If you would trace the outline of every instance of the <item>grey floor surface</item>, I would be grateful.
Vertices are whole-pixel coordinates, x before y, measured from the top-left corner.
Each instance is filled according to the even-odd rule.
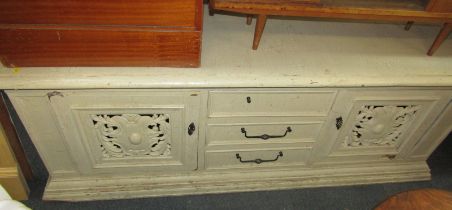
[[[432,181],[386,184],[382,184],[341,187],[332,187],[301,189],[293,190],[270,191],[201,195],[134,199],[102,201],[78,202],[67,202],[41,201],[42,195],[48,174],[28,136],[20,122],[16,120],[16,126],[19,131],[19,135],[30,162],[36,179],[29,184],[31,189],[30,200],[22,202],[34,210],[101,210],[106,209],[111,210],[166,209],[199,210],[234,209],[279,210],[361,210],[372,209],[388,197],[397,193],[411,189],[431,187],[445,189],[452,191],[452,134],[445,140],[430,157],[428,162],[432,170]]]

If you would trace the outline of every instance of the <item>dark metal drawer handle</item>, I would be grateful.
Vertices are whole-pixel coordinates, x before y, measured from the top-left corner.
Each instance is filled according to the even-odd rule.
[[[242,158],[239,153],[236,153],[236,158],[242,163],[253,163],[260,164],[266,162],[273,162],[278,160],[280,158],[278,157],[283,157],[283,153],[281,150],[276,157],[275,159],[265,160],[258,158],[259,159],[249,160],[242,160]]]
[[[265,134],[258,136],[248,136],[247,134],[247,130],[246,132],[245,128],[241,128],[241,132],[245,135],[246,138],[259,138],[265,140],[272,138],[281,138],[286,136],[288,134],[286,133],[292,132],[292,131],[291,127],[287,127],[287,128],[284,134],[282,135],[271,135]]]

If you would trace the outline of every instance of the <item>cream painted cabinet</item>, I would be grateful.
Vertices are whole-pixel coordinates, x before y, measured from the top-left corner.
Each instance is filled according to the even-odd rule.
[[[229,169],[240,168],[245,170],[261,168],[270,168],[288,166],[305,166],[310,155],[314,144],[318,139],[333,104],[337,91],[328,89],[299,89],[279,90],[268,89],[264,90],[215,90],[209,92],[206,146],[205,151],[205,169]]]
[[[50,172],[50,179],[44,195],[44,199],[67,200],[87,200],[243,191],[297,188],[304,187],[360,184],[405,181],[426,180],[431,178],[425,155],[440,143],[444,135],[434,140],[423,137],[432,130],[447,134],[451,126],[433,127],[439,123],[443,124],[451,109],[446,109],[452,98],[452,90],[436,88],[257,88],[253,89],[219,89],[175,90],[24,90],[6,91]],[[416,145],[429,145],[425,150]]]
[[[25,105],[30,103],[30,95],[42,95],[46,98],[50,111],[61,137],[59,144],[63,144],[69,154],[70,160],[75,163],[77,173],[90,175],[98,173],[109,174],[128,174],[150,172],[188,171],[197,169],[197,157],[198,133],[196,129],[198,125],[200,98],[196,91],[155,91],[125,90],[81,91],[75,91],[21,92],[14,98]],[[40,119],[27,119],[34,122]],[[48,157],[53,159],[59,157]],[[52,148],[43,148],[47,150]]]
[[[431,127],[433,122],[444,109],[450,100],[450,91],[433,90],[368,90],[354,89],[342,91],[333,107],[333,113],[329,121],[328,133],[333,134],[333,136],[325,138],[317,144],[315,154],[318,158],[313,161],[318,163],[339,162],[343,163],[348,162],[367,162],[399,160],[408,158],[408,154],[419,141],[426,131]]]

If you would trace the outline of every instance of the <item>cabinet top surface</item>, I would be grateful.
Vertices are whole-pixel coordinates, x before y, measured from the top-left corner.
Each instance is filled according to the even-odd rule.
[[[434,56],[428,57],[426,53],[441,26],[414,25],[410,31],[403,30],[403,23],[393,24],[327,21],[307,19],[269,19],[258,50],[251,50],[254,27],[246,25],[244,17],[217,14],[213,16],[205,16],[203,37],[202,68],[131,68],[127,67],[103,68],[78,67],[52,68],[18,68],[12,69],[0,67],[0,89],[66,89],[89,88],[200,88],[233,87],[338,87],[387,86],[452,86],[452,39],[446,40]]]

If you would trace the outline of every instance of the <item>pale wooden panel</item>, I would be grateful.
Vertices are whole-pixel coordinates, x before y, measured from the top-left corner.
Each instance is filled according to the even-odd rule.
[[[0,124],[0,167],[11,167],[16,166],[16,162],[14,158],[13,154],[9,145],[7,142],[7,138],[3,128]]]
[[[6,189],[13,199],[20,200],[24,200],[28,199],[28,194],[29,190],[24,179],[22,174],[18,168],[13,154],[9,145],[8,145],[6,136],[2,126],[0,124],[0,184]]]
[[[13,199],[18,200],[27,200],[29,191],[28,187],[22,175],[17,169],[16,167],[11,167],[13,168],[0,168],[0,183],[10,195]]]

